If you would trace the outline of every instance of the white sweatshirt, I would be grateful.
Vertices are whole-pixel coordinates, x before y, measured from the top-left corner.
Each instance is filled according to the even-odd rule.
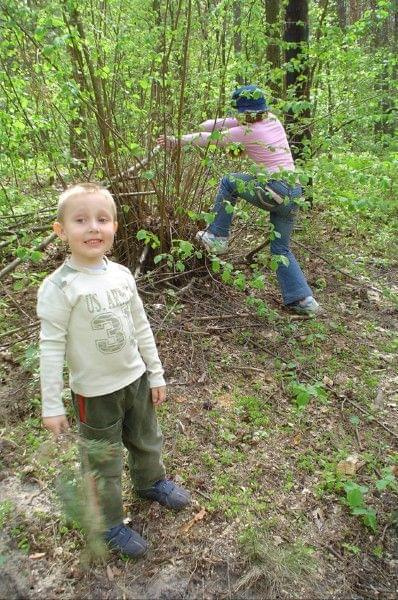
[[[132,275],[127,268],[105,259],[105,268],[98,270],[79,268],[67,261],[43,281],[38,293],[37,313],[41,321],[40,348],[40,367],[42,402],[42,415],[47,417],[65,414],[61,396],[63,387],[63,368],[65,357],[68,365],[70,386],[75,393],[90,397],[111,393],[122,388],[138,379],[147,370],[151,388],[165,385],[162,366],[158,356],[155,341]]]

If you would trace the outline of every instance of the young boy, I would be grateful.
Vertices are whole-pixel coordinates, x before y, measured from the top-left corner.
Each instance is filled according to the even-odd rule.
[[[89,440],[103,440],[112,444],[109,459],[98,461],[90,457],[90,468],[96,471],[98,495],[106,526],[105,539],[110,546],[124,554],[135,557],[146,553],[147,544],[139,534],[124,525],[121,491],[122,455],[121,441],[128,450],[131,480],[139,496],[157,501],[177,511],[190,503],[190,494],[166,478],[161,456],[162,436],[153,407],[165,401],[166,388],[154,338],[133,278],[128,269],[107,259],[104,255],[111,249],[117,228],[116,207],[113,197],[104,187],[90,183],[74,185],[61,194],[54,231],[69,246],[70,256],[62,266],[44,280],[39,290],[37,312],[41,321],[40,362],[44,426],[56,436],[69,427],[61,397],[63,386],[63,364],[66,356],[74,405],[77,415],[80,435]]]

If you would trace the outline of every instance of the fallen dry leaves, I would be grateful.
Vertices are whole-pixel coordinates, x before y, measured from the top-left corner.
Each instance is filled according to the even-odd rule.
[[[200,511],[194,515],[194,517],[189,521],[181,527],[181,533],[186,534],[193,526],[196,523],[202,520],[203,520],[206,515],[206,511],[204,507],[202,507]]]
[[[40,552],[36,553],[29,555],[29,559],[34,560],[42,558],[46,556],[46,552]]]
[[[360,461],[358,454],[354,454],[349,456],[344,460],[340,461],[337,465],[337,471],[343,474],[348,475],[353,475],[364,465],[363,461]]]

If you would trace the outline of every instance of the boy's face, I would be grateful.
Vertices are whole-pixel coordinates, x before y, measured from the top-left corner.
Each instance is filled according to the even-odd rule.
[[[104,255],[112,246],[117,227],[117,223],[114,217],[114,212],[111,200],[105,197],[100,192],[76,194],[68,199],[65,204],[63,221],[54,223],[54,230],[61,239],[67,242],[70,249],[72,258],[76,264],[85,267],[95,266],[100,264]]]

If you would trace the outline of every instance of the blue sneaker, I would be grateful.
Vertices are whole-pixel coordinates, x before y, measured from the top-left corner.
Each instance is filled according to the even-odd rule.
[[[148,546],[146,541],[135,531],[127,527],[123,523],[110,528],[105,533],[105,540],[112,549],[117,550],[121,553],[129,556],[135,558],[142,556],[147,552]]]
[[[172,481],[167,479],[163,479],[154,483],[152,487],[144,490],[138,490],[137,492],[139,496],[143,498],[157,501],[162,505],[175,510],[180,510],[190,504],[191,500],[189,492],[180,486],[179,486]]]
[[[288,309],[289,308],[296,313],[301,315],[314,316],[321,311],[321,307],[312,296],[310,296],[292,304],[288,305]]]

